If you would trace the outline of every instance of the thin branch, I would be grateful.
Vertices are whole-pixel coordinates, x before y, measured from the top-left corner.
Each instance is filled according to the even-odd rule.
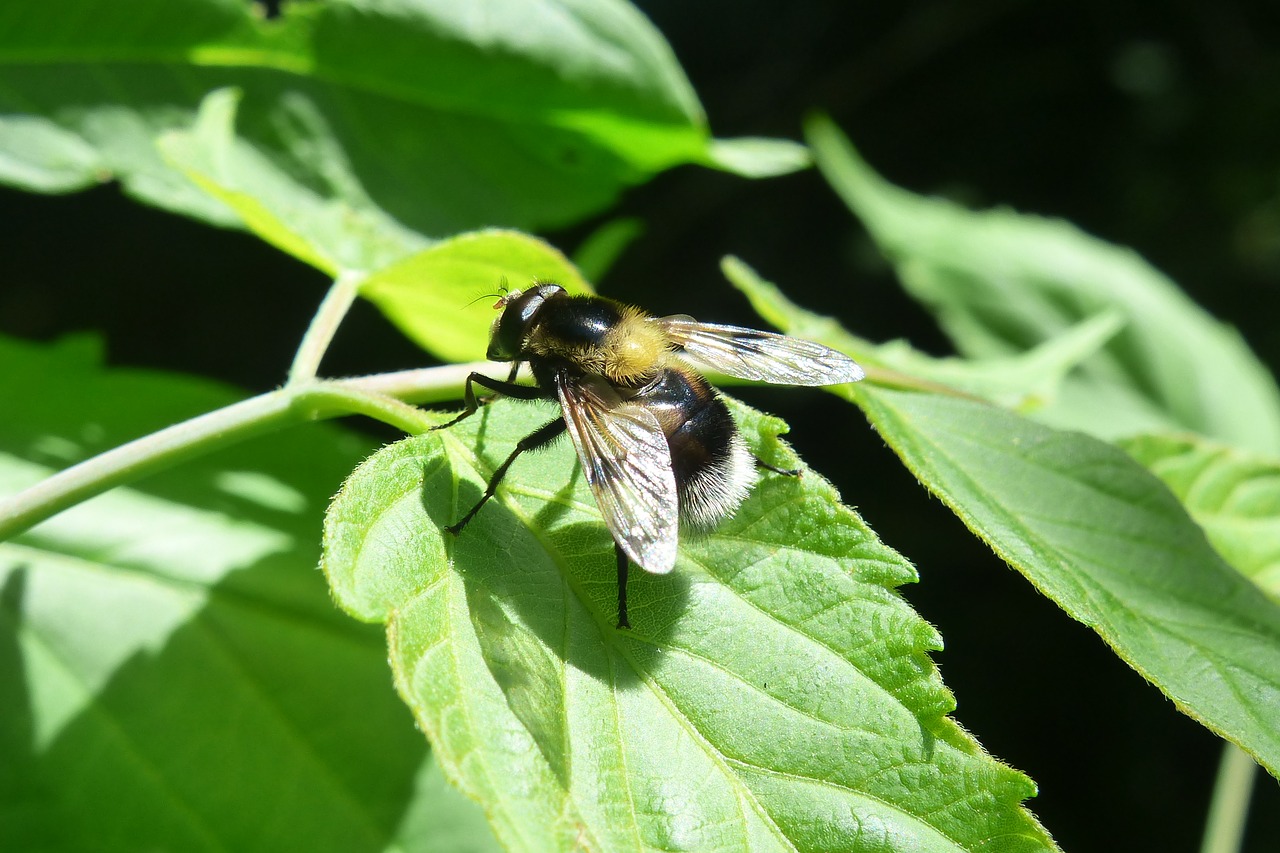
[[[413,434],[427,430],[439,421],[404,400],[435,401],[458,398],[467,374],[476,369],[506,372],[506,368],[490,364],[454,365],[338,380],[300,381],[174,425],[142,437],[67,468],[17,494],[0,501],[0,542],[9,538],[62,511],[103,492],[196,457],[281,428],[313,420],[362,414]]]
[[[507,365],[484,361],[383,373],[349,378],[340,381],[362,391],[393,397],[402,401],[414,403],[433,403],[457,399],[467,376],[475,371],[495,379],[505,379],[510,369]]]
[[[345,317],[358,293],[359,287],[364,277],[363,273],[344,271],[334,281],[305,332],[288,374],[288,384],[292,385],[313,380],[317,375],[320,364],[340,324]]]

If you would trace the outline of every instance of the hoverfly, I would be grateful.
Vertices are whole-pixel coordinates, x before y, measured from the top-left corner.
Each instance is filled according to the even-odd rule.
[[[558,284],[537,281],[526,290],[504,293],[494,307],[501,311],[492,328],[487,359],[514,363],[506,382],[473,372],[466,379],[464,412],[436,429],[449,428],[479,409],[473,385],[519,400],[557,400],[563,414],[522,439],[491,477],[480,500],[448,532],[459,534],[494,493],[518,455],[542,447],[568,432],[592,492],[615,543],[618,584],[618,628],[629,628],[626,591],[629,562],[653,573],[668,573],[675,565],[680,524],[705,531],[734,513],[754,483],[758,465],[782,474],[798,474],[772,467],[750,454],[725,404],[698,369],[709,369],[744,380],[815,387],[862,380],[864,372],[852,359],[823,345],[783,335],[734,326],[701,323],[686,315],[659,317],[599,296],[569,294]],[[528,363],[536,385],[521,385],[514,382],[521,363]]]

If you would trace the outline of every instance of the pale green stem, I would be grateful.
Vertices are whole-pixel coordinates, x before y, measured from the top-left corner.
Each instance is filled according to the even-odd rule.
[[[1257,765],[1251,757],[1236,745],[1225,742],[1208,815],[1200,853],[1238,853],[1242,843]]]
[[[347,381],[357,383],[361,390],[393,397],[406,402],[419,403],[431,403],[457,399],[468,375],[474,372],[482,373],[496,379],[505,379],[511,369],[508,365],[485,361],[406,370],[365,376]]]
[[[288,385],[309,381],[316,378],[321,361],[340,325],[357,296],[364,274],[359,272],[343,271],[334,281],[307,329],[288,373]]]
[[[467,365],[454,365],[347,379],[300,382],[263,394],[174,425],[125,444],[66,469],[0,503],[0,541],[6,540],[59,512],[103,492],[190,459],[285,426],[352,414],[363,414],[411,433],[419,433],[438,423],[432,416],[402,400],[435,401],[458,397],[466,374],[477,368],[502,377],[508,368],[490,363]]]

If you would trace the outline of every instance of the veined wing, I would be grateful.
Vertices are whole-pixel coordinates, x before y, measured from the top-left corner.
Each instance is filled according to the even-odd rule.
[[[678,498],[667,438],[655,416],[643,406],[624,402],[604,380],[593,377],[570,379],[560,375],[555,384],[568,430],[597,504],[614,539],[633,562],[650,572],[667,573],[674,567],[678,541]]]
[[[672,341],[680,347],[676,354],[696,367],[704,368],[742,379],[778,384],[809,386],[841,384],[861,380],[865,374],[858,364],[842,353],[815,342],[743,327],[701,323],[686,315],[676,315],[657,319]]]

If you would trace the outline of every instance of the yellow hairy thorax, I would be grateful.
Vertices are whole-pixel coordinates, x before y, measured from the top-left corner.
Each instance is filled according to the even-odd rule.
[[[662,329],[647,316],[638,310],[629,310],[618,323],[604,338],[600,347],[598,372],[611,380],[624,384],[632,384],[650,379],[664,366],[669,348],[669,342]]]

